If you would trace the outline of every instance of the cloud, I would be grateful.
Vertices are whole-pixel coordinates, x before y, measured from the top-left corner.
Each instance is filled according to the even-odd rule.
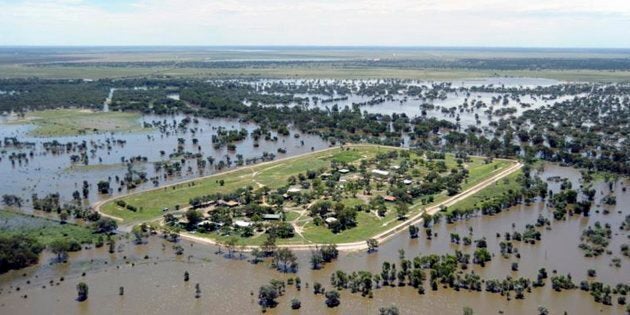
[[[581,0],[481,0],[400,0],[396,1],[358,0],[335,1],[331,0],[310,1],[304,0],[223,0],[219,1],[205,0],[72,0],[14,1],[0,0],[0,45],[277,45],[405,45],[428,46],[432,45],[601,47],[630,47],[630,38],[626,33],[630,26],[630,1],[622,0],[603,1]]]

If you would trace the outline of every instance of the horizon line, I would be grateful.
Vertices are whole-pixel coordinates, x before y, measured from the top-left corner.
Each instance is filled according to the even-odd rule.
[[[328,49],[332,48],[343,49],[379,48],[388,49],[476,49],[499,50],[501,49],[510,50],[514,49],[529,50],[626,50],[630,51],[630,47],[599,47],[577,46],[563,47],[565,46],[482,46],[428,45],[330,45],[304,45],[298,44],[294,45],[258,44],[237,44],[215,45],[160,44],[158,45],[150,44],[110,45],[75,45],[71,44],[65,45],[32,44],[20,45],[6,45],[0,44],[0,48],[313,48]]]

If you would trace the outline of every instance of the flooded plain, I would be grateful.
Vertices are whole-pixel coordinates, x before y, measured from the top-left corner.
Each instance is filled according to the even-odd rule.
[[[313,295],[312,284],[318,281],[331,290],[330,276],[335,270],[380,272],[383,261],[398,262],[400,248],[409,259],[418,255],[454,253],[456,249],[472,254],[476,246],[455,245],[450,242],[449,233],[467,235],[471,230],[473,239],[485,238],[493,258],[484,268],[470,264],[468,272],[473,271],[485,280],[521,276],[535,280],[539,268],[546,268],[550,276],[571,274],[576,285],[583,280],[596,280],[612,286],[630,283],[629,259],[620,252],[621,245],[628,243],[628,231],[618,228],[630,213],[630,196],[625,189],[630,183],[627,179],[620,179],[611,187],[617,198],[617,205],[603,205],[601,201],[609,192],[609,185],[600,181],[590,217],[574,215],[557,222],[545,202],[538,200],[529,204],[518,205],[493,216],[476,216],[448,225],[443,218],[433,229],[438,236],[429,241],[424,234],[412,240],[405,231],[379,247],[378,252],[370,254],[363,252],[341,253],[339,259],[318,270],[310,270],[310,252],[299,252],[299,272],[284,274],[269,267],[269,261],[253,265],[247,253],[229,259],[218,253],[216,247],[181,241],[185,254],[176,256],[172,243],[153,235],[146,244],[136,245],[130,239],[118,241],[116,253],[110,254],[106,247],[86,249],[69,255],[68,263],[55,263],[52,253],[44,252],[38,265],[0,275],[0,314],[104,314],[127,313],[257,314],[262,311],[257,302],[258,288],[272,279],[286,279],[300,276],[303,285],[301,291],[290,285],[277,307],[267,312],[273,314],[296,313],[290,309],[290,299],[299,298],[302,304],[301,314],[378,314],[378,308],[394,304],[405,314],[461,314],[464,306],[471,306],[476,314],[536,314],[539,306],[545,306],[554,314],[625,314],[627,310],[614,299],[612,306],[595,303],[589,293],[577,289],[554,292],[548,279],[544,287],[532,289],[522,301],[487,292],[469,292],[443,288],[420,295],[411,287],[385,287],[375,290],[372,299],[341,290],[341,306],[331,309],[325,306],[323,295]],[[87,181],[92,187],[88,198],[91,203],[107,196],[96,193],[96,183],[109,177],[122,176],[129,170],[120,158],[144,157],[132,168],[145,173],[148,178],[159,177],[161,185],[210,174],[219,171],[211,165],[199,166],[194,159],[186,160],[179,174],[164,177],[164,171],[155,169],[153,162],[172,160],[168,155],[178,148],[217,160],[235,159],[238,153],[245,159],[261,157],[265,152],[284,157],[326,148],[330,144],[314,135],[299,134],[294,128],[288,137],[272,132],[269,139],[254,140],[250,133],[260,126],[235,120],[200,118],[183,129],[176,127],[186,116],[162,116],[144,115],[139,123],[164,122],[165,128],[133,133],[107,133],[66,137],[40,138],[30,136],[33,125],[7,124],[6,118],[0,117],[0,139],[13,137],[30,145],[19,148],[3,146],[0,163],[0,192],[30,199],[32,193],[43,195],[58,192],[66,200]],[[420,106],[428,100],[408,98],[401,94],[377,104],[360,106],[362,111],[385,114],[404,113],[411,117],[424,115],[453,121],[459,115],[462,129],[473,125],[489,126],[490,120],[483,113],[486,108],[474,110],[445,110],[473,100],[491,104],[494,93],[453,94],[429,102],[439,107],[430,111]],[[499,252],[499,234],[524,230],[526,225],[535,223],[540,214],[552,221],[549,228],[539,227],[543,239],[533,244],[513,242],[522,257],[503,258]],[[611,253],[587,258],[579,247],[582,231],[596,222],[610,223],[614,234],[608,247]],[[89,165],[77,165],[71,161],[72,151],[54,154],[44,149],[44,143],[55,140],[62,143],[88,143]],[[533,86],[559,84],[554,80],[493,78],[479,81],[452,82],[454,86],[501,84],[516,86]],[[235,150],[213,147],[211,140],[221,130],[247,130],[250,135],[235,143]],[[509,107],[515,110],[509,115],[520,115],[524,110],[552,104],[560,100],[526,96],[498,108]],[[575,189],[581,185],[578,170],[547,164],[541,178],[558,176],[569,178]],[[372,97],[350,94],[347,99],[327,103],[314,103],[313,96],[323,100],[323,95],[301,95],[311,99],[308,106],[331,107],[336,104],[341,108],[370,101]],[[76,284],[82,281],[89,285],[89,299],[82,303],[75,302]],[[27,153],[29,162],[11,164],[8,157],[11,153]],[[147,181],[135,189],[154,188],[154,183]],[[126,187],[120,190],[114,185],[112,195],[127,193]],[[194,298],[196,282],[200,284],[201,298]],[[597,276],[592,279],[587,276],[587,269],[596,269]],[[559,183],[549,182],[550,190],[559,191]],[[612,258],[620,258],[621,267],[612,266]],[[512,262],[519,262],[519,271],[511,270]],[[190,281],[184,282],[185,271],[190,272]],[[124,287],[124,295],[119,295],[119,287]]]
[[[379,307],[395,304],[403,314],[422,314],[426,313],[461,314],[463,306],[471,306],[477,314],[534,314],[541,304],[556,314],[625,314],[625,307],[617,304],[614,298],[612,306],[595,303],[589,293],[577,289],[554,292],[548,279],[544,287],[532,289],[523,300],[510,299],[495,293],[458,291],[441,287],[436,291],[427,290],[423,296],[411,287],[385,287],[375,290],[373,299],[350,293],[348,289],[341,291],[341,305],[333,309],[326,308],[323,295],[313,295],[312,284],[318,281],[330,290],[330,274],[336,270],[349,272],[363,270],[379,273],[383,261],[398,262],[399,249],[404,249],[407,259],[417,255],[454,253],[455,248],[471,254],[475,246],[453,245],[448,235],[455,231],[465,236],[471,228],[474,240],[485,236],[493,258],[484,268],[471,264],[468,271],[473,271],[485,279],[503,279],[508,275],[535,278],[539,268],[546,268],[550,276],[571,274],[575,283],[588,279],[612,285],[630,283],[627,258],[620,253],[621,244],[627,244],[629,233],[618,228],[630,212],[626,205],[630,202],[630,195],[623,189],[630,184],[629,180],[619,180],[613,186],[618,205],[601,205],[601,198],[609,193],[608,185],[602,182],[596,185],[597,193],[590,217],[574,215],[563,221],[554,221],[551,210],[541,201],[515,206],[493,216],[475,216],[468,220],[449,224],[443,220],[432,229],[439,235],[429,241],[422,232],[419,239],[411,240],[405,231],[381,246],[377,252],[370,254],[363,252],[341,253],[339,259],[318,270],[310,270],[309,252],[299,252],[299,272],[285,274],[269,267],[269,261],[253,265],[247,253],[231,259],[217,253],[217,248],[183,241],[184,255],[176,256],[170,242],[153,235],[145,245],[135,245],[130,242],[119,242],[117,253],[109,254],[106,248],[90,249],[71,254],[68,264],[47,264],[54,258],[47,254],[42,257],[41,265],[1,275],[0,312],[6,314],[30,314],[37,313],[60,314],[169,313],[217,314],[224,313],[253,314],[262,312],[257,303],[258,288],[272,279],[286,279],[299,276],[303,282],[301,292],[289,285],[279,305],[267,313],[276,314],[295,313],[290,308],[290,300],[297,297],[302,303],[301,314],[377,314]],[[540,214],[551,220],[550,228],[539,228],[543,239],[532,245],[513,241],[522,258],[503,258],[499,252],[497,233],[522,231],[526,224],[534,224]],[[597,221],[611,224],[614,232],[608,248],[612,253],[586,259],[578,247],[582,230]],[[578,188],[580,175],[575,169],[548,165],[540,178],[559,176],[569,178]],[[75,287],[80,280],[90,285],[90,298],[84,303],[75,302]],[[194,299],[196,282],[200,284],[202,298]],[[614,256],[621,259],[621,267],[610,266]],[[588,278],[586,269],[596,269],[596,278]],[[517,261],[520,267],[518,272],[511,271],[511,263]],[[185,271],[190,272],[190,282],[184,282]],[[550,189],[556,191],[560,188],[550,181]],[[120,286],[124,287],[124,296],[119,295]]]
[[[1,154],[0,169],[3,179],[0,183],[0,191],[6,194],[14,194],[28,200],[34,192],[41,197],[51,193],[60,192],[62,199],[69,200],[74,191],[82,189],[83,181],[87,181],[92,187],[88,200],[93,202],[110,196],[98,194],[96,187],[98,181],[116,177],[122,178],[127,171],[127,163],[120,162],[122,157],[127,161],[135,157],[142,157],[147,159],[132,163],[134,170],[146,173],[147,178],[159,177],[161,185],[212,174],[219,170],[208,163],[202,167],[196,163],[196,159],[185,159],[181,172],[165,177],[164,170],[157,170],[152,163],[179,161],[179,158],[168,157],[179,146],[183,152],[199,153],[205,159],[210,156],[218,163],[229,158],[234,162],[240,154],[244,160],[261,157],[265,152],[274,154],[280,158],[325,148],[329,145],[317,136],[302,134],[293,130],[291,136],[283,136],[271,131],[271,137],[267,141],[264,136],[256,142],[251,135],[241,141],[235,142],[235,150],[229,150],[224,144],[221,148],[215,149],[211,140],[221,130],[238,130],[245,129],[250,134],[259,127],[253,123],[239,122],[238,120],[197,118],[198,123],[192,123],[186,128],[178,128],[179,123],[186,117],[182,115],[168,116],[145,115],[141,118],[139,123],[165,122],[170,125],[165,131],[155,129],[133,133],[109,133],[49,138],[31,137],[28,132],[36,127],[32,125],[4,124],[0,126],[0,138],[13,137],[30,144],[22,148],[4,148],[7,153]],[[71,155],[79,155],[78,150],[66,151],[55,153],[44,149],[44,144],[56,141],[61,144],[74,143],[73,148],[85,142],[88,149],[88,165],[71,161]],[[26,162],[12,164],[8,158],[12,152],[34,153]],[[139,184],[136,190],[154,187],[152,180]],[[112,195],[117,195],[128,191],[126,187],[119,191],[117,185],[113,185]],[[278,148],[285,149],[286,153],[278,152]],[[301,134],[298,139],[294,134]],[[180,145],[180,139],[185,141]]]
[[[141,126],[147,124],[155,127],[145,131],[130,133],[117,132],[48,138],[34,137],[29,134],[36,126],[32,124],[18,124],[10,123],[12,117],[0,116],[0,141],[6,142],[0,149],[0,173],[4,179],[0,183],[0,192],[17,195],[28,201],[34,192],[40,197],[53,193],[60,193],[62,201],[70,201],[74,191],[81,191],[85,180],[90,185],[89,202],[94,202],[108,197],[97,192],[96,185],[99,181],[123,177],[128,173],[127,162],[134,159],[133,171],[143,173],[148,179],[159,178],[159,186],[218,172],[217,168],[209,163],[200,166],[194,158],[182,159],[181,171],[166,176],[163,168],[159,170],[154,167],[154,162],[172,162],[179,159],[170,157],[179,146],[181,151],[200,155],[204,159],[211,158],[218,162],[237,159],[240,154],[244,160],[259,158],[265,153],[271,153],[280,158],[299,154],[327,147],[329,143],[314,135],[301,134],[296,126],[290,130],[291,134],[286,137],[270,130],[270,136],[255,140],[250,133],[260,127],[256,124],[227,119],[213,119],[197,118],[180,129],[180,123],[188,117],[181,115],[164,116],[144,115],[137,121]],[[391,91],[386,95],[370,96],[353,93],[344,97],[309,94],[294,94],[295,97],[309,99],[305,104],[288,104],[287,106],[313,106],[325,109],[350,107],[359,103],[361,111],[386,115],[405,113],[410,118],[422,116],[448,120],[459,124],[462,130],[472,126],[482,128],[487,137],[492,135],[491,122],[495,122],[504,115],[519,116],[526,110],[549,105],[573,96],[567,95],[556,98],[526,95],[502,105],[492,104],[494,99],[502,94],[478,92],[473,93],[450,92],[437,99],[423,99],[407,96],[405,91]],[[453,82],[452,87],[491,86],[520,87],[548,86],[562,82],[553,80],[529,78],[490,78],[486,79]],[[215,149],[211,140],[220,131],[241,130],[246,129],[249,135],[241,140],[232,142],[236,146],[231,150],[225,146]],[[295,84],[315,84],[309,81],[293,80],[260,80],[250,82],[262,88],[276,82]],[[346,86],[377,84],[379,81],[342,81],[336,82]],[[141,190],[155,187],[155,182],[149,180],[138,184],[133,190]],[[81,144],[85,145],[86,160],[72,161],[73,155],[79,155]],[[111,195],[117,195],[129,192],[128,188],[112,185]],[[429,86],[435,82],[412,81],[405,83],[406,87],[423,85]],[[112,88],[103,106],[106,112],[116,89]],[[10,161],[13,154],[23,154],[25,159]],[[487,114],[497,110],[507,110],[505,114],[491,116]],[[58,148],[70,146],[70,150],[55,150],[53,141]],[[6,145],[13,139],[19,141],[20,145]],[[175,92],[167,97],[179,100],[179,95]],[[403,136],[404,145],[408,145],[407,136]],[[379,99],[377,103],[369,105],[375,99]],[[334,99],[328,103],[321,100]],[[155,128],[157,122],[162,128]]]

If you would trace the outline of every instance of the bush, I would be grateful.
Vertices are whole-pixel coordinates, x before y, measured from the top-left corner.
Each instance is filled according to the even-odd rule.
[[[20,269],[37,263],[39,255],[44,248],[42,244],[34,238],[26,235],[20,235],[4,236],[0,235],[0,273],[3,273],[13,269]]]

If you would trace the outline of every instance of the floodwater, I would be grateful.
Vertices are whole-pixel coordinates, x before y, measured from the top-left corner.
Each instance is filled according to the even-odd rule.
[[[511,98],[507,104],[493,104],[492,99],[504,96],[500,93],[458,91],[445,93],[439,98],[434,99],[422,98],[408,95],[404,89],[399,91],[387,91],[386,95],[369,96],[360,94],[339,95],[335,90],[333,95],[311,94],[292,94],[296,97],[306,98],[309,102],[286,104],[290,106],[315,107],[330,110],[336,105],[340,110],[346,107],[352,108],[353,104],[360,104],[361,111],[370,113],[388,115],[404,113],[410,118],[421,117],[444,119],[459,124],[462,130],[471,126],[480,127],[489,127],[490,122],[511,116],[516,117],[520,116],[524,111],[552,105],[557,102],[571,99],[576,95],[565,95],[554,97],[550,95],[524,95],[515,100]],[[562,81],[537,78],[500,78],[484,78],[451,82],[450,88],[470,88],[476,86],[516,88],[534,88],[562,84]],[[368,85],[378,83],[378,80],[362,80],[358,81],[340,80],[258,80],[250,83],[257,85],[259,90],[270,84],[279,82],[285,84],[299,85],[304,84],[326,84],[331,85],[335,83],[358,90],[361,84]],[[406,81],[400,84],[405,87],[420,86],[430,86],[434,83],[440,83],[431,81]],[[507,113],[502,115],[496,114],[497,109]],[[494,113],[492,117],[488,117],[487,111]],[[426,104],[434,106],[427,109]],[[251,102],[245,101],[246,106]]]
[[[0,193],[19,195],[26,200],[31,198],[31,193],[37,193],[40,198],[50,193],[60,192],[62,200],[69,201],[76,190],[81,191],[84,180],[91,185],[88,201],[93,202],[109,196],[98,194],[96,185],[99,181],[117,177],[123,178],[127,171],[126,163],[121,163],[121,158],[129,159],[140,156],[147,158],[147,162],[134,163],[134,170],[146,172],[148,178],[159,176],[161,185],[210,174],[218,171],[209,163],[203,168],[199,168],[195,159],[187,159],[180,173],[164,179],[164,171],[156,171],[152,162],[172,160],[168,157],[177,147],[179,138],[186,139],[183,147],[186,152],[201,153],[204,159],[210,156],[215,157],[215,165],[228,157],[233,161],[237,159],[236,155],[241,154],[244,160],[261,157],[264,152],[273,153],[279,158],[310,152],[312,148],[316,150],[325,148],[329,145],[317,136],[304,134],[291,130],[291,136],[281,136],[274,132],[270,134],[278,140],[265,140],[264,136],[257,142],[249,135],[245,140],[235,142],[236,150],[231,151],[225,146],[219,149],[214,149],[211,140],[221,127],[227,130],[238,130],[245,129],[250,133],[259,126],[253,123],[247,123],[226,119],[208,119],[198,118],[199,123],[190,123],[185,130],[176,128],[172,122],[180,123],[185,117],[181,115],[169,116],[146,115],[141,118],[141,122],[165,121],[171,125],[164,133],[156,129],[134,133],[109,133],[49,138],[32,137],[27,134],[34,126],[30,125],[0,124],[0,139],[7,137],[16,137],[19,141],[33,143],[33,147],[25,147],[20,149],[13,147],[1,147],[8,152],[0,154],[0,172],[3,178],[0,182]],[[74,142],[79,144],[86,140],[88,151],[89,165],[85,166],[80,163],[72,163],[70,156],[80,154],[75,152],[55,154],[44,151],[44,143],[54,141],[64,144]],[[9,157],[12,152],[34,153],[26,162],[12,164]],[[126,187],[120,191],[112,179],[113,195],[127,192]],[[149,180],[135,189],[144,189],[155,187]],[[286,153],[277,152],[278,148],[286,149]],[[193,144],[194,137],[199,140],[198,144]],[[294,137],[295,133],[301,134],[299,138]],[[261,146],[254,147],[255,141]],[[116,143],[119,139],[126,143]],[[161,155],[161,151],[165,151],[165,155]]]
[[[450,244],[449,233],[456,232],[464,237],[472,227],[473,239],[486,238],[489,250],[496,255],[484,268],[470,265],[469,271],[473,270],[485,279],[502,279],[507,275],[535,278],[539,268],[545,267],[551,277],[555,269],[559,275],[571,274],[575,284],[587,278],[586,269],[596,269],[596,280],[613,286],[619,283],[630,284],[629,259],[620,253],[620,245],[628,243],[628,232],[618,228],[630,211],[630,195],[623,190],[630,182],[625,178],[612,186],[617,198],[617,206],[602,206],[600,201],[608,192],[608,185],[600,182],[590,217],[570,216],[564,221],[555,221],[544,202],[516,206],[493,216],[479,216],[449,225],[444,220],[432,229],[439,235],[429,241],[422,230],[419,239],[411,240],[405,231],[381,246],[377,253],[369,254],[363,252],[341,253],[339,259],[320,270],[309,270],[309,252],[298,252],[300,269],[297,274],[304,284],[300,292],[290,285],[271,314],[295,313],[289,306],[291,298],[301,299],[303,314],[378,314],[379,307],[395,304],[403,314],[461,314],[464,306],[471,306],[477,314],[535,314],[541,304],[556,314],[625,314],[625,307],[617,305],[616,296],[611,307],[595,303],[589,294],[578,289],[558,293],[553,291],[549,279],[545,287],[533,289],[523,300],[511,300],[494,293],[457,291],[441,288],[434,292],[425,281],[426,295],[420,295],[410,287],[383,288],[375,290],[373,300],[345,290],[341,292],[341,305],[333,310],[326,307],[323,296],[312,294],[312,283],[319,282],[330,290],[330,274],[339,269],[348,272],[364,270],[378,273],[384,261],[398,262],[399,249],[405,249],[407,259],[417,255],[453,253],[456,248],[470,254],[476,247]],[[184,255],[176,256],[171,243],[152,235],[147,244],[137,245],[128,240],[119,240],[117,252],[109,255],[106,246],[70,254],[69,263],[57,265],[50,253],[43,253],[39,265],[0,275],[0,314],[166,314],[256,314],[261,312],[257,302],[257,289],[272,279],[285,279],[296,274],[284,274],[269,268],[268,262],[252,265],[247,254],[241,259],[228,259],[217,253],[215,247],[182,241]],[[315,136],[301,134],[300,138],[279,136],[277,141],[261,139],[257,148],[251,136],[236,143],[236,150],[214,149],[210,141],[218,128],[255,130],[258,126],[233,120],[217,119],[199,119],[199,123],[191,123],[185,132],[171,126],[164,133],[157,130],[135,133],[101,134],[54,138],[61,143],[87,141],[90,167],[71,167],[70,153],[54,154],[44,152],[43,143],[54,140],[27,136],[33,126],[4,124],[0,115],[0,138],[17,137],[19,141],[35,143],[33,148],[1,147],[8,152],[0,154],[0,193],[16,194],[29,199],[32,193],[43,195],[60,191],[63,200],[69,200],[73,191],[80,190],[84,179],[91,184],[90,202],[106,197],[96,193],[96,183],[111,176],[123,177],[127,170],[120,157],[147,156],[147,163],[134,163],[134,169],[147,172],[147,177],[161,176],[161,185],[217,172],[210,164],[200,171],[194,159],[187,160],[181,174],[164,179],[163,174],[155,171],[152,162],[168,160],[168,155],[178,146],[178,138],[185,138],[184,150],[213,157],[218,161],[241,154],[245,159],[259,157],[265,152],[274,153],[279,158],[328,147],[327,143]],[[442,112],[441,108],[459,107],[466,100],[481,100],[490,107],[493,95],[489,93],[450,94],[445,99],[429,101],[409,98],[396,94],[393,100],[361,107],[362,111],[387,114],[404,112],[411,117],[422,115],[421,103],[428,102],[440,107],[427,111],[426,116],[455,120],[455,115]],[[533,245],[512,241],[522,257],[501,258],[496,233],[523,231],[526,224],[533,224],[540,214],[552,221],[551,229],[539,228],[543,240]],[[613,237],[608,248],[613,253],[586,259],[578,246],[582,230],[597,221],[612,224]],[[524,86],[553,85],[558,81],[522,78],[492,78],[452,83],[454,86],[489,85]],[[495,104],[494,109],[514,107],[518,116],[526,109],[549,105],[562,99],[549,100],[524,96],[519,101],[511,100],[507,106]],[[579,172],[574,169],[548,165],[541,177],[562,176],[571,179],[574,188],[579,187]],[[314,104],[312,97],[329,98],[322,95],[295,95],[311,98],[310,106],[331,107],[336,104],[343,106],[368,101],[372,98],[351,94],[347,100]],[[472,111],[459,111],[461,127],[476,124],[475,113],[486,127],[489,121],[483,113],[487,107]],[[89,284],[89,300],[77,303],[75,285],[81,281]],[[148,116],[141,117],[142,122],[163,121],[180,122],[185,116]],[[27,163],[12,165],[8,157],[12,152],[31,153]],[[201,298],[195,299],[195,282],[200,284]],[[610,266],[614,257],[621,258],[621,267]],[[511,271],[512,262],[519,262],[519,272]],[[192,275],[189,282],[182,281],[186,270]],[[154,187],[150,180],[137,189]],[[126,188],[119,191],[113,184],[114,194],[127,193]],[[192,142],[193,137],[199,139],[200,151]],[[559,190],[558,184],[549,182],[550,189]],[[286,148],[287,154],[278,153],[277,148]],[[119,295],[120,286],[124,287],[124,295]],[[115,140],[124,140],[125,144],[115,144]],[[114,144],[107,148],[107,140]]]
[[[147,178],[160,177],[159,186],[214,173],[216,169],[208,163],[199,169],[195,159],[187,159],[182,172],[165,178],[163,170],[156,171],[152,162],[171,160],[168,155],[178,146],[178,138],[185,138],[184,151],[203,154],[203,158],[212,157],[218,162],[228,158],[235,160],[237,154],[241,154],[245,160],[262,156],[264,152],[273,153],[279,158],[303,153],[327,147],[328,143],[313,135],[301,134],[299,138],[294,138],[295,130],[291,130],[291,135],[285,137],[272,132],[277,139],[268,141],[264,139],[258,141],[259,147],[254,147],[255,140],[250,136],[244,140],[235,142],[237,150],[229,151],[225,146],[215,151],[211,142],[212,136],[217,134],[217,127],[232,130],[246,129],[250,132],[259,127],[255,124],[225,119],[208,119],[198,118],[198,123],[191,123],[183,130],[174,126],[186,117],[181,115],[167,116],[144,115],[139,123],[162,121],[169,125],[164,132],[157,130],[133,133],[111,133],[49,138],[30,137],[28,133],[36,126],[11,124],[6,123],[9,118],[0,116],[0,140],[15,136],[19,141],[33,144],[21,147],[0,146],[0,173],[4,179],[0,183],[0,193],[18,195],[28,202],[34,192],[40,197],[53,193],[60,193],[62,201],[69,201],[74,191],[81,191],[85,180],[91,186],[88,200],[92,202],[108,197],[97,193],[96,185],[98,181],[124,177],[128,170],[121,158],[128,160],[133,157],[147,157],[146,162],[134,162],[134,171],[145,172]],[[511,108],[514,112],[508,115],[518,116],[526,110],[548,105],[573,96],[563,96],[552,100],[544,97],[521,96],[519,100],[510,100],[508,105],[492,104],[492,98],[501,95],[489,93],[448,92],[443,99],[420,99],[406,96],[404,91],[387,91],[394,97],[373,105],[361,105],[361,111],[384,114],[404,113],[410,117],[426,116],[458,122],[462,129],[472,126],[484,127],[486,135],[491,136],[490,122],[502,118],[496,115],[491,118],[485,113],[490,107],[494,110]],[[545,86],[562,83],[560,81],[532,78],[489,78],[452,82],[452,87],[489,86],[524,87]],[[361,104],[371,101],[374,97],[352,93],[345,99],[328,102],[316,102],[315,98],[330,100],[331,96],[312,94],[296,94],[295,96],[310,99],[307,105],[290,104],[290,106],[314,106],[331,109],[334,104],[342,108],[357,103]],[[88,166],[71,162],[71,155],[78,155],[77,151],[54,154],[45,150],[43,144],[55,140],[62,144],[87,142]],[[326,84],[331,86],[335,83],[358,88],[361,84],[377,84],[377,80],[350,81],[320,80],[259,80],[248,82],[260,87],[276,82],[288,84]],[[9,156],[14,153],[24,153],[30,156],[26,161],[11,163]],[[107,111],[116,89],[112,88],[102,108]],[[403,84],[407,86],[430,85],[434,82],[408,81]],[[113,195],[129,192],[126,187],[120,188],[112,183]],[[150,180],[134,189],[140,190],[154,187],[154,183]],[[433,109],[422,108],[422,103],[435,105]],[[178,99],[180,94],[172,93],[169,98]],[[193,138],[200,140],[198,145],[193,144]],[[286,153],[278,153],[279,148],[286,149]],[[477,108],[472,104],[486,104]],[[461,105],[465,103],[470,104],[466,109]],[[165,151],[165,155],[161,155],[160,151]]]
[[[453,252],[457,248],[471,254],[475,246],[450,245],[449,233],[455,231],[464,236],[472,227],[474,240],[486,236],[489,251],[496,254],[486,267],[469,266],[484,279],[501,279],[508,275],[535,278],[538,268],[545,267],[551,277],[554,269],[561,275],[571,274],[576,284],[587,278],[586,270],[592,268],[597,271],[597,280],[612,285],[630,282],[629,259],[620,254],[620,244],[628,242],[628,232],[619,230],[619,226],[630,210],[626,205],[630,202],[630,195],[623,190],[630,182],[626,179],[617,181],[613,187],[617,200],[617,206],[600,206],[600,199],[609,192],[607,184],[597,184],[597,195],[590,217],[573,216],[564,221],[554,221],[551,212],[542,202],[516,206],[493,216],[479,216],[449,225],[443,221],[433,229],[439,236],[428,241],[422,232],[419,239],[411,241],[405,231],[380,247],[378,253],[368,254],[364,252],[342,253],[337,261],[315,271],[309,269],[309,252],[298,252],[300,268],[297,274],[302,280],[303,286],[301,292],[289,286],[279,305],[268,313],[275,314],[296,313],[290,309],[290,300],[297,297],[302,303],[301,314],[378,314],[379,307],[395,304],[403,314],[461,314],[464,306],[471,306],[476,314],[535,314],[540,304],[555,314],[624,314],[625,308],[613,301],[613,307],[595,303],[590,295],[577,289],[558,293],[552,290],[550,280],[543,288],[535,288],[521,300],[508,300],[500,295],[484,292],[467,292],[441,288],[432,292],[425,281],[426,295],[420,295],[411,287],[386,287],[375,290],[373,300],[345,290],[341,292],[341,305],[333,310],[326,307],[323,296],[312,294],[312,283],[319,282],[330,290],[330,274],[339,269],[348,272],[363,270],[379,272],[383,261],[398,262],[399,249],[405,249],[407,259],[422,254]],[[42,258],[42,265],[0,275],[0,314],[111,314],[115,313],[250,314],[261,313],[257,301],[257,289],[271,279],[285,279],[296,274],[284,274],[269,268],[268,263],[252,264],[245,259],[227,259],[210,246],[180,242],[185,249],[183,256],[175,256],[171,244],[154,235],[146,245],[119,242],[119,252],[110,255],[105,247],[72,254],[68,264],[46,264],[52,258],[46,253]],[[513,242],[521,254],[521,259],[500,257],[496,232],[522,231],[525,225],[534,223],[540,213],[551,220],[551,230],[541,228],[542,240],[533,245]],[[613,254],[586,259],[578,247],[581,230],[597,221],[612,224],[614,235],[608,248]],[[571,179],[574,188],[579,186],[579,172],[571,168],[547,166],[541,177],[562,176]],[[76,284],[81,281],[89,285],[89,299],[82,303],[76,302]],[[623,263],[619,268],[609,266],[612,257],[620,257]],[[195,300],[195,283],[200,283],[201,298]],[[519,261],[519,272],[513,273],[510,268],[513,261]],[[183,282],[184,271],[190,272],[190,282]],[[550,189],[557,191],[559,186],[550,182]],[[118,295],[121,285],[125,288],[123,297]],[[51,288],[50,279],[56,284]]]

